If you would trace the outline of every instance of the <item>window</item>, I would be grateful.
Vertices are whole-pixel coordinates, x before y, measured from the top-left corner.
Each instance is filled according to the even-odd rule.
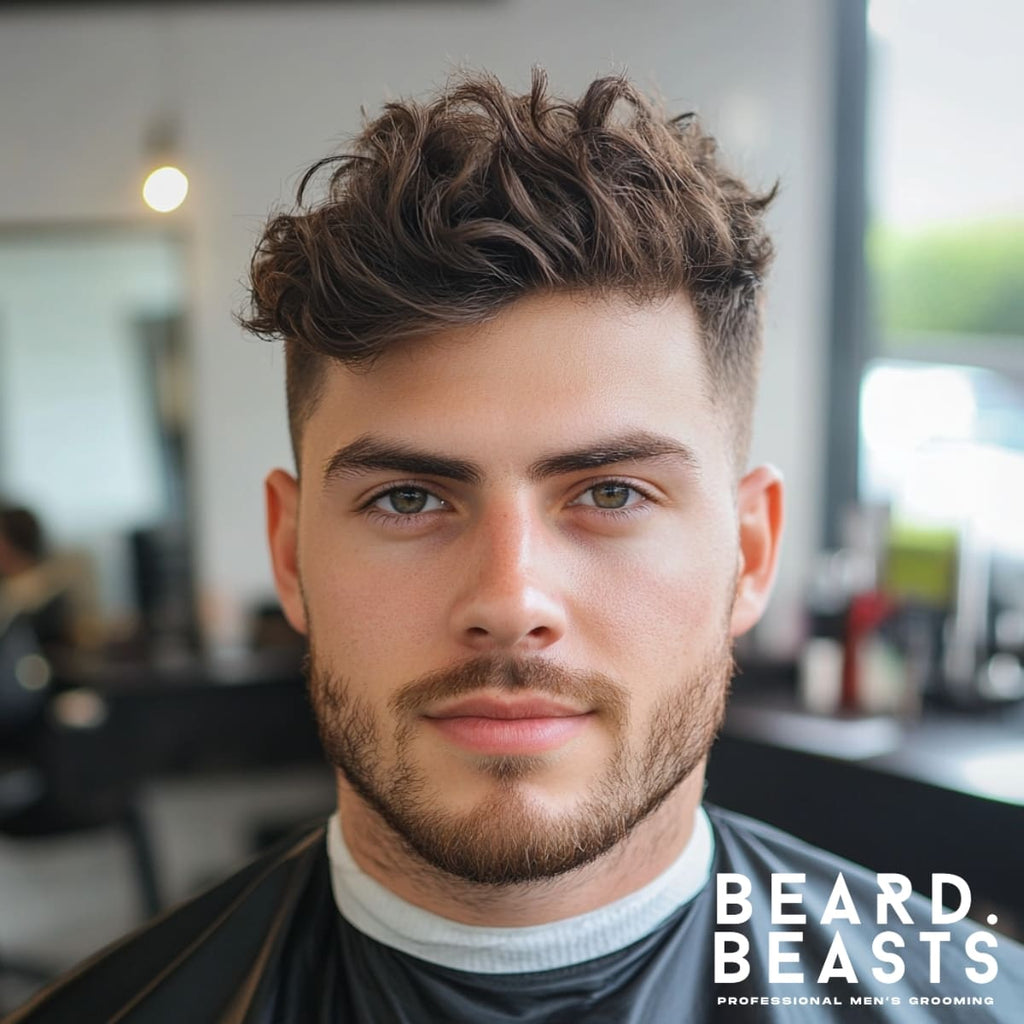
[[[1019,518],[1024,496],[1024,124],[1016,109],[1024,84],[1017,43],[1024,35],[1024,6],[1012,0],[871,0],[868,9],[867,259],[869,296],[875,316],[872,358],[865,369],[860,396],[859,493],[863,501],[889,503],[897,520],[973,530],[988,547],[1024,556],[1024,526]]]

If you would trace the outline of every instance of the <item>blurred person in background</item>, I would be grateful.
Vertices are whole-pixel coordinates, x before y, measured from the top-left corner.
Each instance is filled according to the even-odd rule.
[[[44,532],[37,516],[26,507],[0,506],[0,630],[16,616],[25,617],[43,648],[64,645],[72,640],[72,624],[66,575],[57,561],[49,558]]]
[[[971,1021],[1018,1020],[1024,952],[962,920],[942,925],[944,940],[925,940],[935,908],[895,888],[887,924],[876,924],[877,877],[762,824],[702,805],[704,766],[724,712],[734,640],[756,624],[771,592],[782,527],[782,482],[770,466],[746,466],[761,344],[761,288],[772,254],[762,218],[772,195],[757,193],[726,171],[695,118],[668,118],[621,76],[596,79],[578,101],[552,97],[540,72],[523,96],[485,75],[467,76],[427,103],[393,102],[362,131],[352,154],[320,161],[302,180],[297,210],[271,219],[253,258],[250,331],[285,339],[288,406],[297,473],[273,470],[266,485],[270,546],[279,596],[291,625],[310,640],[309,687],[325,750],[338,775],[338,813],[50,986],[12,1021],[496,1022],[572,1020],[639,1024],[742,1020],[793,1021],[798,997],[817,1021],[863,1019],[848,998],[874,999],[871,1020],[904,1021],[907,1000],[935,996],[971,1000]],[[784,949],[769,937],[778,920],[777,877],[794,888],[782,902]],[[306,203],[317,174],[327,171],[326,194]],[[941,1006],[916,1019],[954,1020]]]
[[[71,642],[73,633],[71,609],[66,575],[59,563],[49,557],[45,536],[38,517],[26,507],[0,506],[0,738],[3,755],[18,755],[31,745],[47,699],[47,689],[51,674],[46,656]]]

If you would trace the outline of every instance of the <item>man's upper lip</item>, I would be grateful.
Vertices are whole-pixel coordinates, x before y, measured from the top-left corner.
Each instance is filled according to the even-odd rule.
[[[586,714],[588,709],[583,709],[550,697],[534,696],[508,697],[504,698],[476,695],[457,700],[428,712],[426,717],[435,718],[474,717],[511,720],[515,719],[568,717]]]

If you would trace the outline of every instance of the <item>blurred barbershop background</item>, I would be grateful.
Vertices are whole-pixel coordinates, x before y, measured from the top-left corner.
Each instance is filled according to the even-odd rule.
[[[753,456],[782,468],[790,494],[784,564],[770,615],[741,646],[732,710],[709,769],[709,796],[880,870],[905,872],[924,889],[933,870],[963,874],[975,893],[974,915],[1019,936],[1024,917],[1024,331],[1024,67],[1019,58],[1024,6],[1011,0],[637,0],[468,0],[60,4],[0,2],[0,1008],[165,906],[220,876],[274,838],[331,807],[332,791],[302,690],[302,646],[279,612],[265,555],[261,479],[270,466],[289,465],[281,348],[244,339],[233,323],[251,248],[270,205],[289,202],[302,169],[358,128],[359,108],[441,84],[449,70],[468,63],[525,87],[532,63],[547,66],[556,89],[574,92],[599,73],[622,68],[677,110],[697,109],[740,171],[759,185],[783,183],[771,220],[779,252],[768,295],[766,353]]]

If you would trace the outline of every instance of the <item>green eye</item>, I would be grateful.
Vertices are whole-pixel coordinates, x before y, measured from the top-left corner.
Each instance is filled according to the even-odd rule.
[[[600,508],[613,509],[625,507],[629,501],[630,494],[632,489],[625,485],[613,483],[605,483],[592,489],[593,496],[595,505]]]
[[[425,489],[414,487],[403,486],[390,489],[376,499],[373,503],[374,507],[384,512],[394,514],[406,516],[413,515],[442,508],[445,503]]]
[[[426,492],[418,489],[402,489],[389,492],[387,496],[394,511],[404,514],[412,514],[420,512],[425,508],[428,496]]]
[[[617,481],[607,481],[588,488],[572,504],[599,508],[605,510],[618,510],[630,507],[643,501],[645,496],[635,488],[625,483]]]

